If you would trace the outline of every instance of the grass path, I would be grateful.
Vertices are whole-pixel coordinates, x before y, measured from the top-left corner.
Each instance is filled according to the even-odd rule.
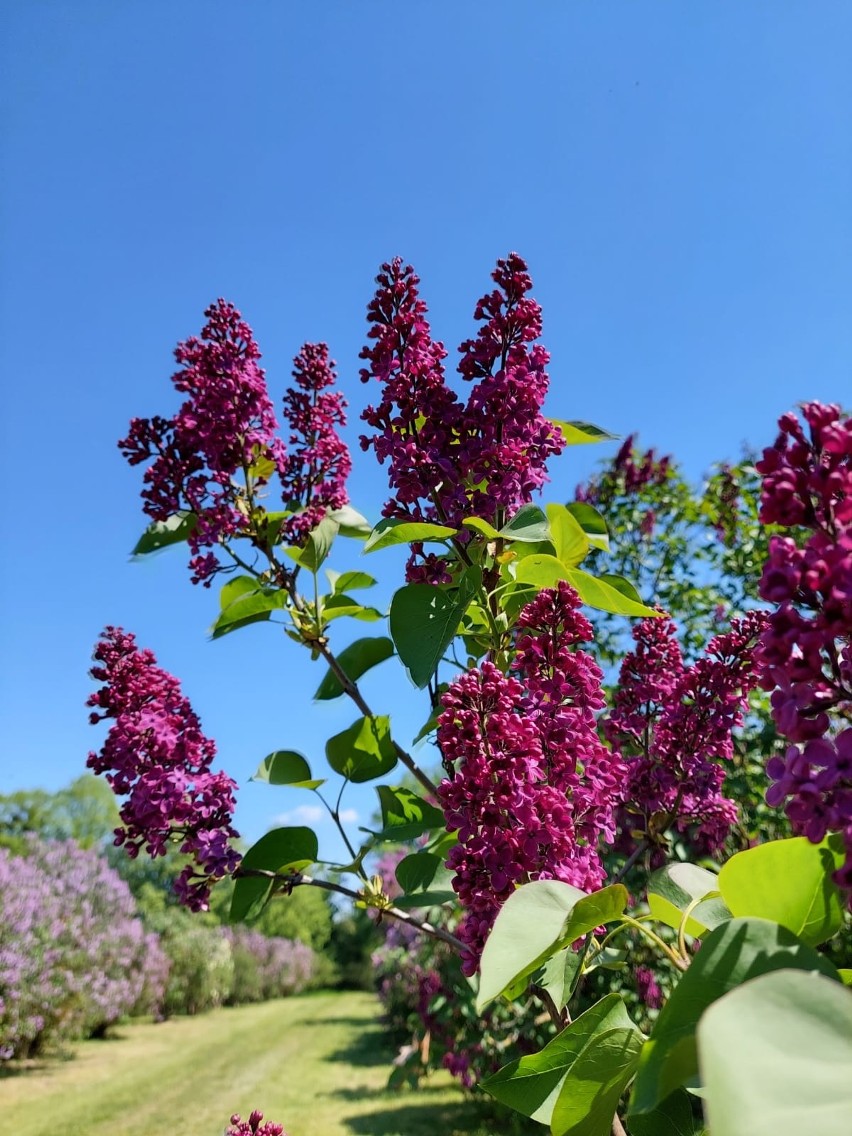
[[[255,1106],[284,1125],[288,1136],[487,1136],[476,1107],[464,1099],[448,1077],[436,1077],[418,1092],[385,1092],[389,1060],[372,995],[346,992],[317,994],[154,1024],[136,1024],[119,1028],[114,1039],[86,1042],[74,1047],[74,1059],[31,1063],[30,1069],[0,1075],[0,1131],[26,1136],[221,1136],[231,1113],[239,1110],[245,1117]]]

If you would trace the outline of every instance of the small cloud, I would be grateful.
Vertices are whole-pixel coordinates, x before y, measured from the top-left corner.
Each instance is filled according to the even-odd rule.
[[[328,818],[326,811],[321,805],[304,804],[278,815],[274,819],[276,824],[285,825],[310,825],[317,824]]]
[[[322,805],[305,804],[278,815],[274,819],[274,823],[280,825],[317,825],[330,823],[331,819],[326,809]],[[339,815],[342,824],[354,824],[359,818],[359,814],[354,808],[342,809]]]

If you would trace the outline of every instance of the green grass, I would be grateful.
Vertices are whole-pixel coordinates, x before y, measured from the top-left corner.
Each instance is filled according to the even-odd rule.
[[[321,993],[155,1024],[135,1024],[119,1027],[112,1038],[75,1045],[72,1059],[38,1061],[0,1076],[0,1131],[24,1136],[221,1136],[233,1111],[245,1116],[255,1107],[283,1125],[290,1136],[487,1136],[495,1130],[482,1122],[482,1114],[445,1075],[434,1077],[419,1091],[385,1092],[391,1055],[384,1040],[375,999],[366,993]]]

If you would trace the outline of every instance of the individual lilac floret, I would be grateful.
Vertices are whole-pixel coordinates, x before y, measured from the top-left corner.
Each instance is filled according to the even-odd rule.
[[[276,434],[278,426],[259,361],[260,353],[251,330],[233,305],[220,298],[204,312],[208,321],[199,335],[177,345],[174,356],[182,368],[171,377],[175,388],[188,396],[175,416],[132,419],[129,432],[118,444],[131,465],[152,461],[144,475],[144,512],[154,521],[166,521],[184,509],[195,514],[197,523],[189,538],[193,582],[209,585],[219,563],[210,549],[248,527],[247,511],[237,506],[242,491],[235,478],[245,479],[245,470],[261,459],[269,460],[281,475],[286,463],[285,447]],[[253,483],[263,485],[269,476],[256,474]]]
[[[89,718],[93,724],[104,719],[114,719],[100,753],[90,753],[86,764],[98,774],[104,773],[115,794],[128,797],[119,808],[123,826],[116,830],[116,844],[124,845],[132,858],[143,849],[153,857],[163,854],[172,840],[179,839],[181,851],[194,857],[195,865],[184,868],[174,886],[182,902],[194,910],[206,909],[212,882],[234,872],[240,859],[230,842],[239,835],[230,824],[235,806],[235,782],[223,773],[211,773],[210,767],[216,751],[214,742],[203,734],[200,723],[177,679],[159,667],[151,650],[137,648],[134,635],[109,626],[95,649],[92,677],[105,684],[86,703],[95,708]]]
[[[684,668],[672,621],[668,617],[642,620],[632,631],[637,647],[624,658],[611,714],[603,725],[608,739],[620,746],[629,764],[622,791],[624,831],[640,831],[653,840],[657,829],[671,826],[689,833],[699,851],[718,852],[737,818],[736,805],[721,794],[725,775],[723,763],[733,757],[733,731],[740,726],[748,695],[756,684],[754,650],[767,618],[761,613],[751,613],[744,618],[732,620],[730,632],[713,638],[702,657],[689,668]]]
[[[352,465],[348,448],[337,433],[337,427],[346,425],[345,400],[341,393],[328,390],[336,381],[335,367],[325,343],[305,343],[294,361],[293,377],[296,385],[288,390],[284,399],[284,415],[290,427],[290,450],[283,476],[285,502],[290,509],[299,510],[285,522],[286,537],[291,544],[302,545],[311,531],[325,516],[327,510],[339,509],[349,501],[346,484]]]
[[[588,654],[570,648],[591,637],[591,627],[578,610],[579,598],[565,583],[556,590],[545,591],[521,613],[515,667],[523,682],[504,674],[488,660],[455,680],[443,698],[437,734],[448,776],[438,788],[449,831],[458,830],[458,842],[449,853],[448,867],[455,872],[454,884],[466,913],[458,934],[468,949],[462,965],[468,975],[474,973],[485,941],[499,909],[518,884],[536,879],[559,879],[591,891],[605,878],[598,851],[600,837],[613,837],[613,807],[623,770],[620,759],[599,741],[593,712],[603,705],[600,670]]]
[[[852,729],[841,729],[835,738],[830,735],[852,721],[852,440],[852,418],[842,415],[839,407],[811,401],[801,409],[808,433],[794,413],[781,416],[776,444],[766,449],[756,467],[763,478],[760,521],[793,529],[790,536],[773,536],[760,584],[761,596],[775,606],[760,642],[761,686],[771,693],[773,715],[778,731],[793,743],[784,758],[773,758],[766,768],[776,783],[767,793],[768,802],[785,808],[796,830],[818,843],[831,831],[843,833],[847,859],[834,878],[841,886],[852,889]]]
[[[263,1123],[263,1114],[255,1109],[250,1115],[247,1121],[242,1121],[239,1114],[234,1114],[230,1119],[230,1126],[225,1133],[225,1136],[286,1136],[281,1125],[270,1121]]]

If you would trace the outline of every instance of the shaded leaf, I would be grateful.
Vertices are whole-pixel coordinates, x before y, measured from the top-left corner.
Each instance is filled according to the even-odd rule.
[[[817,971],[836,979],[838,974],[830,962],[800,941],[787,929],[766,920],[736,918],[725,923],[709,934],[661,1011],[641,1056],[631,1102],[631,1112],[649,1112],[670,1094],[694,1078],[698,1070],[695,1036],[696,1026],[703,1012],[729,990],[763,974],[782,969]]]
[[[367,782],[387,773],[397,764],[397,755],[391,739],[389,718],[383,716],[371,718],[362,717],[345,730],[326,741],[325,751],[329,765],[336,772],[356,783]]]
[[[444,828],[446,823],[443,812],[429,803],[407,788],[382,785],[377,788],[381,809],[383,829],[379,835],[381,839],[402,842],[415,839],[431,830]]]
[[[684,913],[693,902],[718,893],[719,887],[719,877],[705,869],[690,863],[672,862],[650,875],[647,886],[648,900],[652,916],[674,929],[680,929]],[[694,907],[685,926],[685,932],[692,937],[699,937],[731,918],[732,914],[721,900],[708,899]]]
[[[536,542],[550,540],[550,531],[548,519],[543,510],[536,505],[524,505],[507,524],[500,530],[499,535],[508,540],[523,542]]]
[[[356,681],[371,668],[393,655],[394,649],[392,641],[385,637],[365,638],[357,640],[342,650],[336,658],[345,673],[351,680]],[[333,671],[329,668],[313,697],[317,700],[330,700],[344,694],[344,688]]]
[[[451,589],[425,584],[409,584],[398,590],[391,601],[389,617],[390,632],[396,649],[414,684],[421,689],[427,685],[444,653],[456,635],[463,614],[470,600],[472,591],[465,577],[458,588]]]
[[[617,440],[620,436],[609,433],[605,430],[590,423],[579,421],[568,421],[556,419],[549,419],[552,423],[560,428],[567,445],[573,445],[593,443],[613,440]]]
[[[585,532],[591,546],[605,551],[609,550],[610,545],[607,524],[602,514],[593,506],[585,502],[573,502],[566,506]]]
[[[555,1104],[551,1120],[552,1136],[610,1136],[613,1118],[621,1096],[634,1074],[643,1042],[643,1034],[632,1024],[628,1026],[595,1034],[568,1072]]]
[[[313,789],[325,784],[325,779],[313,779],[308,761],[299,751],[282,750],[270,753],[262,762],[252,777],[251,781],[266,782],[273,785],[287,785],[298,788]]]
[[[852,1118],[852,993],[824,976],[793,970],[780,970],[746,983],[720,998],[703,1016],[698,1027],[698,1043],[705,1104],[711,1132],[728,1136],[802,1136],[808,1132],[824,1136],[847,1136]]]
[[[133,557],[139,558],[161,550],[172,545],[185,542],[195,529],[197,522],[197,517],[193,512],[181,511],[163,522],[152,522],[141,536],[131,553]]]
[[[371,533],[371,527],[368,521],[359,512],[349,505],[345,505],[337,509],[329,511],[328,518],[337,524],[341,535],[348,538],[365,539]]]
[[[318,859],[318,843],[316,835],[311,829],[304,827],[278,828],[267,833],[248,850],[241,861],[240,869],[255,869],[284,874],[302,871]],[[265,878],[243,877],[238,876],[235,880],[229,918],[232,923],[258,915],[272,892],[274,881]]]

